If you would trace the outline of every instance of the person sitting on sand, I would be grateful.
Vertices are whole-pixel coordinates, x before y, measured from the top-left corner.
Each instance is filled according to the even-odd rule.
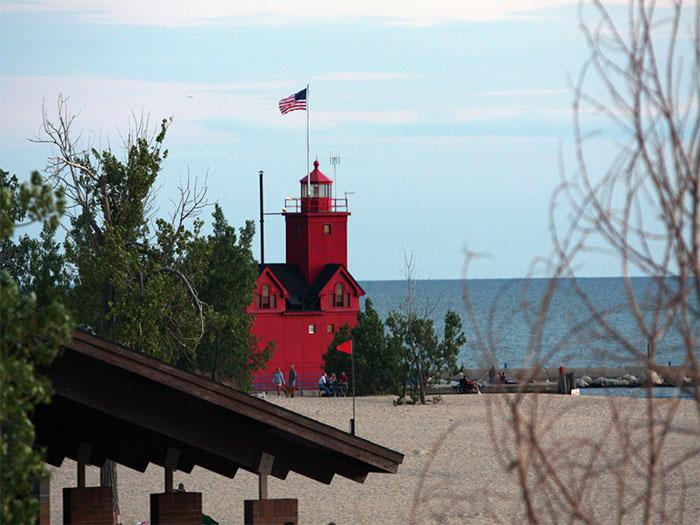
[[[337,397],[339,388],[338,382],[335,373],[332,373],[329,378],[328,381],[328,385],[332,395]]]
[[[341,372],[338,377],[338,381],[340,393],[341,395],[345,396],[347,392],[349,387],[348,382],[348,378],[344,371],[341,371]]]
[[[319,379],[319,389],[321,393],[321,395],[330,396],[332,395],[331,391],[328,385],[328,380],[327,376],[325,372],[323,372]]]
[[[462,377],[459,382],[459,393],[480,393],[480,389],[478,383],[470,379],[465,371]]]

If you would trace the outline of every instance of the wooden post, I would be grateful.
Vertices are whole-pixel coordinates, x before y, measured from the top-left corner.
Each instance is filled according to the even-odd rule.
[[[260,461],[258,469],[259,495],[259,500],[264,500],[268,499],[267,477],[271,473],[274,460],[274,455],[263,452]]]
[[[88,444],[81,442],[78,453],[77,460],[77,488],[85,488],[85,467],[89,459],[91,452],[92,447]]]
[[[267,475],[262,473],[258,473],[259,491],[259,499],[264,500],[268,499],[267,480]]]
[[[165,463],[165,488],[164,492],[169,493],[173,492],[173,474],[177,467],[178,459],[179,461],[180,450],[175,448],[169,447],[166,454]]]

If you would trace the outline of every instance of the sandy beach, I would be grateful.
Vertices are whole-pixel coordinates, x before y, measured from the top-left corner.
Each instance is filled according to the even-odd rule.
[[[416,523],[520,523],[524,518],[524,509],[514,471],[507,471],[494,446],[509,435],[503,421],[504,395],[444,396],[439,403],[422,406],[393,406],[393,396],[357,398],[357,435],[405,454],[404,461],[396,475],[370,474],[363,485],[337,476],[328,486],[290,472],[286,480],[270,479],[270,498],[292,497],[299,499],[300,523],[349,525],[362,524],[409,524],[417,489],[421,487]],[[607,454],[621,454],[632,445],[620,446],[608,428],[612,412],[609,398],[554,396],[537,397],[543,424],[557,421],[547,432],[546,446],[571,444],[565,453],[576,455],[576,439],[594,438],[602,433],[610,437],[604,448]],[[688,451],[695,450],[696,456],[685,463],[682,471],[676,467],[662,491],[666,496],[666,508],[685,507],[684,515],[669,514],[674,523],[698,523],[700,519],[700,456],[697,452],[700,421],[696,405],[691,401],[681,401],[673,423],[682,432],[667,437],[664,450],[667,465]],[[183,483],[186,490],[203,492],[203,511],[222,524],[238,525],[243,523],[243,500],[257,498],[257,477],[241,470],[232,480],[196,467],[191,474],[175,473],[175,484]],[[163,491],[163,469],[152,465],[143,474],[123,467],[119,468],[119,491],[123,523],[129,525],[149,518],[148,494]],[[269,401],[347,431],[352,411],[351,399],[306,397],[290,399],[271,397]],[[618,488],[615,476],[601,473],[589,487],[589,512],[601,523],[610,522]],[[62,524],[61,487],[76,486],[75,463],[66,459],[60,469],[52,468],[52,524]],[[646,408],[643,399],[617,398],[612,400],[629,429],[639,424]],[[632,469],[625,476],[627,496],[643,488],[643,478]],[[88,467],[88,485],[98,484],[98,468]],[[640,522],[639,510],[634,510],[622,521],[632,523]],[[489,425],[489,413],[494,414],[496,423],[492,431]],[[662,412],[665,402],[659,401]]]

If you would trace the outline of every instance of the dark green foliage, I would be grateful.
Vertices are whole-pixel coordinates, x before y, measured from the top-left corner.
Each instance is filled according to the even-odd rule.
[[[366,299],[364,311],[358,314],[358,325],[353,331],[353,345],[358,349],[356,353],[357,379],[357,392],[367,395],[378,394],[398,393],[401,383],[401,378],[399,372],[401,356],[385,337],[384,324],[374,308],[371,299]]]
[[[255,337],[250,333],[252,321],[246,310],[253,295],[258,272],[257,264],[252,255],[251,248],[254,232],[254,223],[250,221],[236,233],[236,229],[228,224],[220,207],[216,204],[213,216],[213,234],[207,237],[195,239],[191,244],[187,262],[188,269],[199,267],[194,273],[197,277],[196,284],[200,299],[205,303],[206,328],[204,337],[197,348],[196,358],[197,368],[209,374],[214,380],[227,382],[240,389],[249,389],[251,372],[264,368],[272,353],[272,346],[259,351]]]
[[[323,357],[324,362],[323,367],[327,374],[335,373],[338,374],[343,370],[350,378],[352,362],[350,355],[336,350],[337,346],[346,341],[352,339],[352,332],[346,323],[337,330],[331,343]],[[353,349],[357,354],[357,348]]]
[[[76,154],[74,141],[69,135],[70,121],[64,100],[59,98],[60,126],[44,121],[44,129],[60,154],[52,161],[52,180],[64,185],[71,202],[71,228],[65,244],[67,259],[75,270],[75,279],[69,295],[69,304],[81,328],[140,352],[173,364],[185,365],[193,363],[195,350],[204,332],[203,307],[183,270],[186,243],[191,236],[184,226],[184,220],[195,214],[201,202],[195,188],[194,196],[185,186],[170,223],[158,219],[154,232],[150,232],[150,209],[156,180],[167,153],[162,146],[170,122],[163,120],[158,134],[150,140],[142,129],[129,136],[124,160],[120,159],[110,149]],[[102,486],[112,486],[114,491],[114,513],[119,513],[116,465],[110,459],[101,466],[100,481]]]
[[[60,250],[60,244],[55,241],[56,227],[50,224],[45,224],[38,239],[23,235],[14,242],[10,239],[0,240],[0,269],[6,271],[16,282],[22,294],[34,293],[38,307],[47,306],[54,301],[65,302],[66,295],[70,284],[70,279],[64,255]]]
[[[16,175],[10,176],[8,172],[0,169],[0,240],[4,241],[10,239],[17,228],[40,221],[45,225],[57,228],[59,219],[64,212],[65,202],[62,190],[54,191],[49,184],[44,184],[41,175],[36,171],[32,172],[29,184],[19,184]]]
[[[462,322],[460,316],[452,310],[448,310],[444,319],[444,328],[443,339],[439,346],[437,366],[438,371],[456,372],[458,368],[457,359],[460,347],[466,343],[466,337],[463,331]]]
[[[432,319],[415,315],[410,318],[404,313],[392,312],[387,320],[390,337],[394,345],[401,348],[402,362],[401,371],[405,374],[404,378],[410,384],[416,384],[419,380],[424,388],[430,378],[436,379],[445,373],[453,373],[457,367],[456,359],[460,348],[465,342],[466,338],[463,332],[461,319],[457,313],[450,310],[445,314],[445,325],[443,338],[441,342],[435,332]]]
[[[65,244],[66,258],[74,273],[68,301],[81,328],[135,350],[185,369],[195,370],[198,366],[216,378],[226,379],[245,387],[251,369],[259,367],[264,355],[248,356],[253,344],[245,308],[251,299],[256,269],[250,250],[254,226],[249,223],[240,232],[240,239],[224,219],[220,209],[215,212],[215,233],[207,239],[201,236],[202,221],[195,221],[194,232],[185,227],[205,206],[205,191],[190,179],[180,188],[180,197],[169,221],[151,218],[155,184],[167,155],[163,145],[170,121],[163,120],[158,134],[150,139],[137,121],[135,133],[129,135],[124,158],[118,157],[110,150],[76,153],[76,144],[70,133],[72,118],[68,113],[65,99],[59,98],[60,124],[43,121],[47,139],[58,151],[51,164],[53,182],[64,185],[71,204],[71,227]],[[101,468],[101,485],[113,486],[115,495],[115,512],[119,513],[115,464],[109,459]]]
[[[54,132],[55,126],[45,125],[51,140],[61,152],[60,160],[54,164],[53,178],[67,186],[73,212],[69,236],[66,242],[66,257],[75,270],[75,280],[70,295],[70,304],[82,328],[136,350],[186,369],[205,371],[215,379],[228,381],[245,389],[250,371],[260,368],[269,357],[269,349],[259,354],[250,333],[251,321],[245,311],[251,299],[257,273],[251,250],[254,227],[251,221],[238,231],[227,223],[220,208],[215,209],[213,235],[201,236],[202,221],[196,219],[193,232],[185,226],[205,206],[203,190],[189,180],[180,188],[180,196],[170,221],[162,219],[152,220],[149,208],[154,196],[154,187],[167,153],[163,146],[169,121],[163,120],[158,134],[150,139],[141,131],[130,137],[124,158],[118,158],[111,150],[97,151],[76,155],[67,130]],[[58,105],[65,110],[64,100]]]
[[[365,310],[358,313],[358,324],[351,332],[346,325],[337,332],[332,343],[324,357],[324,370],[337,374],[344,370],[350,378],[351,370],[351,357],[334,349],[342,342],[352,338],[356,370],[356,393],[360,395],[375,395],[393,393],[398,393],[401,386],[401,354],[397,352],[398,348],[389,340],[385,337],[384,324],[373,306],[372,300],[368,298],[365,302]]]
[[[57,255],[47,232],[54,232],[63,205],[62,196],[43,183],[36,172],[32,174],[30,183],[18,184],[16,179],[0,169],[0,242],[2,246],[2,268],[0,272],[0,386],[0,496],[0,523],[33,523],[38,509],[38,502],[30,496],[34,482],[46,474],[41,453],[33,448],[35,436],[34,427],[29,417],[36,404],[49,402],[51,390],[48,382],[36,373],[36,366],[49,364],[57,353],[60,343],[71,336],[72,323],[54,291],[57,282],[50,270],[45,272],[30,259],[31,250],[52,261]],[[40,242],[23,238],[17,246],[11,240],[16,225],[36,222],[43,221],[45,234]],[[8,270],[22,278],[22,291]]]
[[[71,222],[71,231],[66,243],[66,254],[77,273],[69,302],[82,328],[141,352],[171,363],[192,362],[195,349],[203,333],[203,312],[184,268],[187,245],[192,236],[180,221],[167,222],[161,219],[156,222],[155,241],[150,237],[148,207],[153,197],[154,186],[167,152],[162,149],[168,122],[163,120],[160,132],[152,143],[144,137],[137,137],[127,149],[125,161],[120,160],[109,150],[99,152],[93,149],[91,153],[73,161],[80,169],[71,168],[72,192],[78,212]],[[183,202],[173,218],[183,211],[187,204]]]

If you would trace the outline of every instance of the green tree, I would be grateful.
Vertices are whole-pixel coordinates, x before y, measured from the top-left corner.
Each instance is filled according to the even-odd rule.
[[[50,384],[36,373],[36,365],[48,365],[54,358],[62,341],[70,337],[73,325],[62,304],[49,293],[42,294],[46,302],[40,305],[39,298],[41,276],[37,274],[26,288],[35,288],[24,294],[5,267],[8,249],[17,250],[11,239],[17,226],[42,221],[46,231],[54,231],[63,208],[63,195],[42,182],[40,175],[34,172],[29,183],[18,184],[16,177],[8,177],[7,172],[0,170],[0,241],[3,252],[3,267],[0,271],[0,386],[0,519],[0,523],[33,523],[38,509],[37,500],[28,497],[35,481],[45,475],[42,453],[33,448],[35,434],[30,415],[35,405],[50,401]]]
[[[356,393],[360,395],[373,395],[393,393],[398,393],[401,387],[401,354],[397,352],[396,346],[388,344],[385,334],[384,324],[373,306],[372,300],[368,298],[365,302],[365,310],[358,313],[358,324],[350,331],[346,324],[337,332],[324,357],[324,371],[336,373],[343,371],[349,374],[351,367],[351,356],[336,350],[337,345],[352,338],[356,370]]]
[[[238,231],[228,224],[220,207],[215,204],[213,228],[213,233],[205,239],[195,239],[191,244],[187,264],[192,274],[197,275],[197,287],[201,300],[206,304],[205,311],[206,326],[204,337],[197,348],[196,361],[198,369],[207,372],[214,381],[225,381],[240,389],[249,389],[251,372],[264,368],[271,355],[274,345],[258,350],[258,341],[251,333],[252,320],[246,310],[253,294],[258,272],[258,267],[251,250],[255,224],[250,220]],[[199,271],[193,269],[201,265]]]
[[[50,159],[51,182],[63,186],[69,202],[70,232],[65,244],[67,260],[75,269],[75,281],[70,294],[70,305],[81,328],[144,353],[171,363],[193,362],[195,349],[204,333],[204,309],[188,277],[182,270],[191,233],[185,227],[186,221],[196,215],[203,205],[205,193],[189,183],[180,188],[180,198],[170,220],[151,221],[155,184],[168,153],[163,144],[170,121],[163,120],[157,133],[149,136],[146,121],[136,121],[132,132],[127,138],[124,157],[120,158],[110,150],[81,150],[72,130],[75,117],[69,112],[65,98],[59,96],[57,121],[51,121],[44,112],[44,142],[52,145],[57,154]],[[115,514],[119,512],[116,465],[108,459],[101,469],[101,485],[114,487]]]
[[[443,340],[439,340],[435,332],[433,320],[427,317],[414,314],[411,318],[403,312],[392,312],[387,319],[387,325],[393,346],[400,348],[403,356],[402,365],[399,369],[405,374],[404,379],[410,383],[411,378],[415,378],[415,383],[419,390],[424,391],[430,378],[437,379],[444,373],[454,372],[457,367],[457,356],[460,348],[466,341],[460,316],[454,311],[448,310],[445,316]]]
[[[193,215],[201,203],[201,198],[185,189],[171,221],[157,220],[154,227],[149,223],[148,208],[153,196],[154,186],[168,152],[162,147],[169,122],[164,120],[158,133],[152,141],[143,134],[135,138],[128,147],[125,158],[121,160],[110,150],[99,152],[93,149],[90,153],[69,158],[53,174],[54,178],[68,185],[68,194],[76,210],[66,244],[66,256],[76,269],[76,281],[71,293],[71,305],[82,328],[173,364],[181,359],[193,359],[194,351],[203,333],[203,315],[202,306],[188,278],[181,270],[190,234],[183,221]],[[155,241],[150,238],[151,228],[155,229]]]
[[[458,367],[457,358],[460,349],[467,341],[463,328],[461,317],[455,311],[449,310],[445,313],[444,322],[444,327],[443,338],[439,345],[435,363],[437,372],[452,374],[456,372]]]
[[[15,242],[11,239],[0,240],[0,269],[5,270],[16,282],[21,293],[32,293],[36,295],[37,305],[41,307],[51,304],[54,300],[64,303],[70,286],[70,276],[64,255],[60,249],[60,245],[55,239],[57,227],[51,224],[44,224],[38,238],[33,238],[26,234],[19,237]]]

